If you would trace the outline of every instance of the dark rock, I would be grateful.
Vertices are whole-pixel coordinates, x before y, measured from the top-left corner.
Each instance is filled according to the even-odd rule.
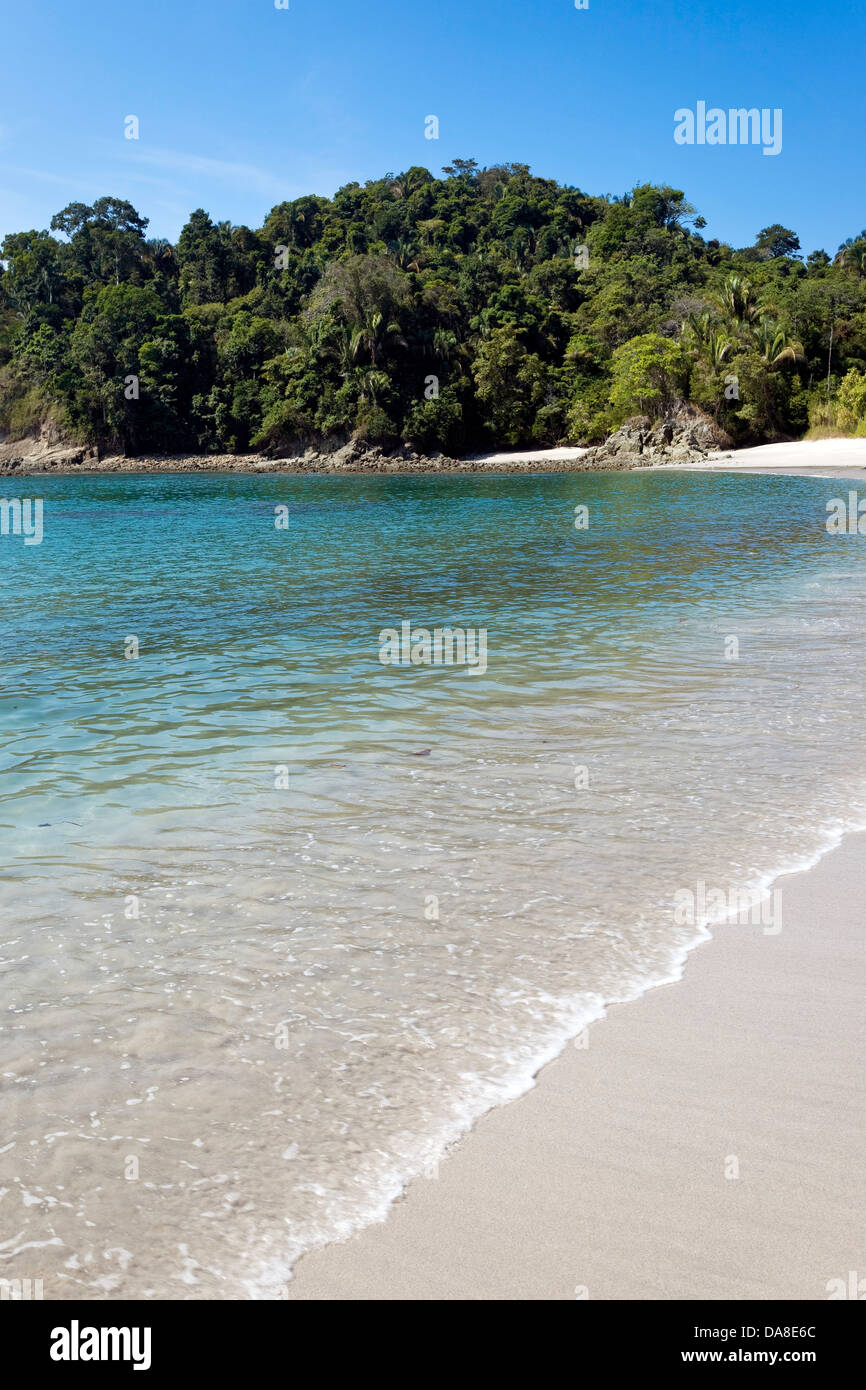
[[[582,466],[590,468],[649,466],[660,462],[697,462],[709,454],[731,447],[731,440],[710,418],[689,404],[654,425],[645,417],[636,417],[626,422],[601,445],[589,450],[581,460]]]

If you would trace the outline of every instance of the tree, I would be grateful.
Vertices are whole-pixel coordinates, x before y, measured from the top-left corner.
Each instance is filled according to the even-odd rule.
[[[859,436],[866,435],[866,373],[860,372],[853,368],[842,378],[837,395],[837,423],[849,432]]]
[[[473,159],[454,158],[450,165],[443,166],[443,172],[449,177],[456,177],[473,178],[476,174],[478,170],[478,163]]]
[[[848,238],[839,248],[834,262],[847,270],[852,270],[856,274],[858,282],[862,281],[866,268],[866,228],[855,238]]]
[[[528,352],[513,327],[495,328],[480,345],[473,371],[476,387],[476,395],[489,436],[493,440],[515,446],[531,440],[534,416],[544,404],[553,376],[538,356]]]
[[[800,242],[798,236],[790,229],[786,228],[779,224],[774,224],[759,231],[754,247],[759,259],[773,260],[785,257],[800,256]]]
[[[613,355],[613,379],[611,391],[611,405],[620,422],[634,412],[660,418],[676,406],[686,395],[688,372],[688,358],[682,344],[653,332],[635,338],[616,349]]]
[[[771,369],[786,361],[792,362],[803,356],[803,349],[801,344],[791,336],[789,330],[766,313],[752,329],[752,339],[762,361],[767,368]]]
[[[110,285],[89,296],[82,314],[71,333],[69,370],[63,385],[73,420],[80,425],[85,425],[92,437],[115,440],[130,451],[141,441],[140,396],[128,395],[130,378],[141,379],[139,351],[163,313],[163,305],[154,288],[129,285]]]
[[[73,202],[51,219],[51,230],[58,230],[69,238],[73,264],[86,284],[114,282],[117,286],[139,269],[145,257],[144,233],[149,219],[141,217],[128,201],[103,196],[91,206]]]
[[[229,296],[230,268],[230,245],[226,237],[203,209],[197,209],[191,215],[181,232],[177,247],[177,260],[179,268],[180,287],[184,304],[225,303]]]
[[[809,254],[806,264],[810,273],[821,274],[831,263],[830,257],[824,249],[817,249]]]
[[[306,314],[308,321],[314,323],[325,314],[336,312],[348,326],[366,335],[368,344],[384,325],[389,329],[397,320],[401,311],[411,301],[411,286],[407,276],[388,256],[358,255],[330,263],[312,294]]]
[[[62,293],[64,283],[59,260],[60,243],[44,231],[33,231],[8,235],[4,240],[0,253],[6,265],[2,283],[5,301],[22,317],[34,315],[42,308],[51,307]]]
[[[815,375],[823,375],[825,379],[825,399],[829,401],[832,388],[832,374],[835,352],[838,357],[839,345],[856,332],[858,322],[862,321],[864,305],[862,295],[847,275],[836,274],[822,278],[809,278],[799,290],[789,313],[795,330],[805,346],[807,357],[815,361]]]
[[[754,285],[747,279],[739,275],[733,275],[728,277],[715,297],[715,302],[722,313],[733,325],[737,331],[741,331],[758,318],[761,312],[761,299]]]

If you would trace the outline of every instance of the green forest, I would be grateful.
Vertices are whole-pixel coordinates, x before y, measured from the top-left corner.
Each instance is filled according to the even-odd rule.
[[[352,438],[391,448],[407,441],[427,453],[598,442],[631,416],[663,417],[685,401],[699,407],[739,444],[824,434],[866,434],[866,229],[834,249],[803,252],[795,231],[777,224],[758,231],[753,246],[738,249],[701,235],[706,224],[678,189],[642,184],[623,196],[594,196],[534,175],[521,163],[482,168],[472,159],[454,160],[438,179],[422,167],[343,187],[332,198],[308,196],[274,206],[259,230],[215,221],[202,208],[192,212],[176,243],[147,237],[148,220],[126,201],[104,196],[91,206],[74,202],[52,217],[50,229],[8,235],[0,252],[0,431],[15,440],[50,424],[73,440],[138,453],[270,451],[284,454]]]

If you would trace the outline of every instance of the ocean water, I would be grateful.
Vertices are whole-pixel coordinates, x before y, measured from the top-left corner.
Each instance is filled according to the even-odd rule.
[[[279,1298],[299,1254],[381,1216],[413,1175],[435,1176],[437,1158],[485,1110],[526,1090],[536,1070],[612,1003],[677,976],[706,923],[677,909],[685,892],[765,890],[778,873],[808,864],[850,826],[866,824],[866,778],[860,741],[866,642],[866,537],[827,535],[826,502],[849,486],[831,479],[643,473],[353,478],[195,474],[6,480],[4,494],[43,497],[43,543],[0,537],[0,766],[2,773],[0,919],[0,1278],[42,1278],[45,1298]],[[487,630],[487,668],[381,664],[379,633],[408,621],[414,628],[453,625]],[[784,928],[777,911],[753,927],[773,950]],[[589,527],[575,528],[575,507],[588,507]]]

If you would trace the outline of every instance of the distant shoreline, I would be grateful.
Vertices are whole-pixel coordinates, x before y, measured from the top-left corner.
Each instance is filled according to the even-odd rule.
[[[57,448],[37,453],[15,455],[15,446],[7,444],[0,449],[0,476],[147,473],[244,473],[348,475],[471,473],[492,472],[572,471],[581,469],[581,458],[590,451],[584,448],[556,448],[543,450],[468,456],[460,459],[439,455],[385,455],[377,450],[347,460],[336,454],[310,453],[297,457],[272,458],[259,454],[185,454],[158,456],[135,456],[113,455],[99,458],[91,451],[84,449]]]
[[[376,451],[347,461],[328,454],[307,454],[299,457],[275,459],[258,454],[196,455],[190,454],[135,457],[116,455],[98,458],[90,451],[60,447],[39,452],[15,454],[15,444],[0,445],[0,477],[198,473],[255,473],[302,476],[354,476],[530,473],[650,470],[668,472],[678,470],[832,475],[841,471],[843,476],[866,476],[866,438],[846,438],[775,444],[717,452],[670,462],[635,456],[601,463],[588,448],[575,447],[506,451],[457,458],[417,455],[391,457]]]

